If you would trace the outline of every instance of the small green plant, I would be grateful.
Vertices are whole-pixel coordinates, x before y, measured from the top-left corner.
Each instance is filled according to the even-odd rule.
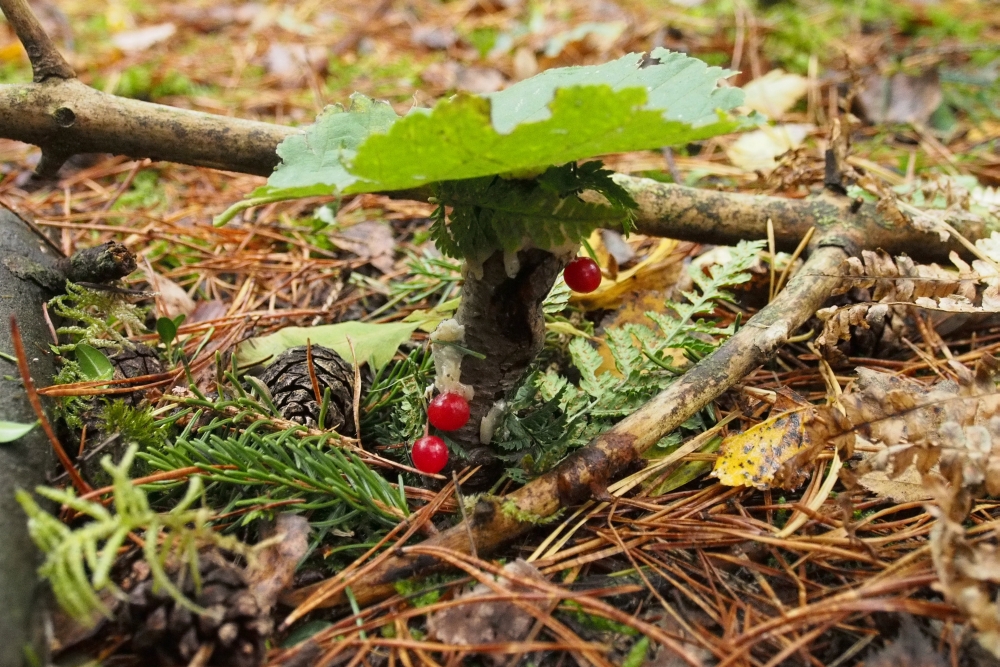
[[[123,442],[136,444],[143,450],[164,445],[167,440],[167,435],[164,429],[158,427],[150,407],[139,409],[126,404],[123,400],[110,400],[100,412],[100,417],[103,423],[102,429],[105,433],[114,434],[119,434]]]
[[[175,347],[178,331],[186,316],[185,314],[180,314],[174,318],[162,317],[158,318],[155,325],[156,331],[161,342],[165,348],[165,356],[168,364],[172,365],[178,361],[178,357],[182,354],[183,350],[180,346]]]
[[[138,449],[133,444],[116,467],[107,456],[100,462],[113,479],[115,512],[109,511],[99,502],[79,499],[72,491],[43,487],[35,489],[39,495],[82,514],[90,520],[74,530],[42,508],[28,492],[18,490],[17,499],[29,517],[29,533],[46,557],[38,572],[48,580],[61,607],[80,622],[92,625],[95,614],[112,615],[99,594],[105,589],[123,597],[110,575],[119,550],[134,532],[143,532],[144,557],[150,568],[155,587],[168,593],[180,604],[193,611],[203,611],[183,595],[167,573],[168,569],[183,563],[199,588],[200,583],[197,565],[199,547],[212,545],[248,556],[250,548],[233,538],[220,535],[210,526],[212,512],[206,508],[194,508],[203,493],[201,478],[193,476],[183,497],[168,513],[158,514],[152,510],[142,489],[132,484],[128,474]]]
[[[245,525],[269,512],[252,509],[286,500],[297,501],[285,506],[285,510],[310,512],[310,522],[323,533],[332,530],[361,533],[395,525],[409,514],[402,479],[395,488],[385,478],[372,471],[354,452],[336,445],[336,433],[308,435],[302,425],[269,431],[273,415],[269,407],[257,401],[235,383],[236,398],[211,401],[203,397],[184,399],[179,410],[155,424],[159,430],[166,429],[183,416],[190,419],[186,427],[168,444],[146,450],[139,455],[153,469],[166,471],[193,466],[202,467],[210,501],[225,511],[246,510],[239,525]],[[157,487],[169,497],[175,484],[167,483]],[[202,419],[213,415],[211,421],[195,429]]]
[[[362,409],[361,430],[380,444],[391,445],[410,442],[423,434],[426,422],[426,389],[433,382],[433,359],[427,350],[414,350],[403,360],[381,369],[374,379]]]
[[[125,329],[135,333],[145,332],[144,320],[148,309],[131,304],[123,295],[111,290],[92,289],[66,281],[66,293],[53,298],[48,304],[57,316],[77,323],[61,327],[56,331],[61,335],[67,335],[73,338],[73,342],[53,347],[54,351],[61,354],[74,350],[79,342],[95,348],[106,348],[119,349],[130,344],[120,330]]]

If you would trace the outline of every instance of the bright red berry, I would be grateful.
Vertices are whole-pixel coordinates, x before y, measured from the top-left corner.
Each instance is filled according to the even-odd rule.
[[[580,293],[589,293],[594,291],[599,287],[602,277],[600,269],[596,262],[588,257],[576,257],[564,268],[564,280],[571,290]]]
[[[459,394],[448,392],[437,395],[430,403],[427,412],[428,419],[431,425],[443,431],[452,431],[462,428],[468,422],[470,415],[470,408],[468,402]]]
[[[442,470],[448,462],[449,455],[447,447],[443,440],[436,436],[425,436],[416,440],[411,449],[411,458],[415,467],[422,472],[434,474]]]

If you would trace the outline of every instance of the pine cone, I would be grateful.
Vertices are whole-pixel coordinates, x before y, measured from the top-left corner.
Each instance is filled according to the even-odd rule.
[[[171,665],[186,665],[199,651],[211,648],[211,656],[206,664],[228,667],[257,667],[264,662],[266,640],[273,630],[273,621],[267,613],[261,611],[242,570],[228,562],[218,552],[209,552],[199,557],[199,570],[202,580],[201,591],[197,594],[189,571],[179,567],[172,576],[183,592],[207,613],[199,615],[180,605],[164,591],[154,591],[152,578],[148,578],[136,584],[128,594],[128,604],[120,621],[132,635],[131,649],[145,660],[144,664]]]
[[[318,424],[320,413],[320,404],[317,400],[308,365],[306,346],[287,349],[264,371],[260,378],[270,390],[274,403],[284,418],[303,424]],[[356,435],[353,406],[354,392],[354,368],[333,350],[313,344],[311,351],[314,369],[321,399],[327,388],[331,390],[331,398],[323,426],[350,435]]]
[[[132,348],[126,347],[120,352],[110,357],[111,362],[115,369],[113,378],[117,380],[162,373],[163,367],[155,351],[143,344],[138,343]],[[133,407],[137,406],[145,397],[145,392],[137,391],[132,393],[111,395],[111,398],[120,398]]]

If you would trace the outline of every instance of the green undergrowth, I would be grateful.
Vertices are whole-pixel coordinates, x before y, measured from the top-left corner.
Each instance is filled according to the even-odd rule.
[[[615,370],[602,369],[604,359],[587,338],[549,335],[537,365],[506,400],[506,408],[490,444],[507,466],[507,475],[521,483],[551,469],[573,451],[610,428],[676,380],[690,365],[710,353],[735,332],[737,323],[723,326],[705,317],[713,312],[718,301],[732,301],[733,296],[727,289],[750,279],[748,271],[764,244],[744,242],[732,249],[730,262],[710,267],[709,272],[694,267],[689,271],[696,289],[683,294],[682,302],[667,301],[662,311],[646,313],[649,323],[607,328],[602,335],[614,360]],[[402,445],[424,434],[427,395],[434,378],[430,356],[421,348],[382,372],[374,383],[362,420],[362,432],[382,446],[392,446],[402,460]],[[548,322],[569,322],[593,335],[593,327],[568,305],[569,289],[560,281],[543,305]],[[711,416],[699,413],[659,444],[661,449],[678,443],[682,435],[700,432],[710,425]],[[452,454],[461,457],[465,453],[455,446]],[[424,285],[430,295],[435,291]]]
[[[204,612],[183,594],[168,574],[168,569],[182,564],[200,588],[197,552],[204,545],[213,545],[235,553],[246,554],[250,551],[239,541],[221,534],[211,527],[212,514],[206,507],[197,507],[204,492],[200,476],[192,478],[186,489],[167,512],[157,513],[150,506],[145,492],[130,482],[129,473],[138,446],[131,446],[117,466],[107,456],[101,463],[114,482],[114,510],[110,511],[97,501],[80,499],[71,491],[39,486],[37,493],[48,500],[78,512],[90,520],[74,530],[44,509],[26,491],[19,491],[16,497],[28,515],[30,535],[46,557],[39,571],[49,582],[61,607],[79,621],[92,626],[96,614],[111,617],[112,613],[100,594],[105,589],[123,598],[111,575],[120,550],[133,532],[143,531],[144,558],[149,566],[156,587],[167,592],[180,604],[195,612]]]
[[[568,352],[577,382],[571,382],[565,373],[553,368],[536,369],[516,391],[493,438],[502,458],[510,465],[506,471],[514,480],[522,481],[551,469],[571,451],[582,446],[640,407],[682,375],[689,364],[702,359],[735,332],[736,323],[724,327],[702,317],[714,311],[716,301],[731,301],[734,297],[725,288],[746,282],[751,277],[747,271],[763,246],[760,242],[741,242],[733,251],[728,264],[712,266],[707,276],[700,268],[692,268],[689,273],[698,289],[684,294],[684,302],[666,302],[662,312],[646,312],[650,325],[632,324],[605,329],[604,339],[614,360],[615,371],[601,370],[604,359],[586,338],[575,337],[568,344]],[[698,413],[683,425],[680,432],[665,436],[659,447],[676,444],[683,433],[699,432],[709,425],[708,416]]]

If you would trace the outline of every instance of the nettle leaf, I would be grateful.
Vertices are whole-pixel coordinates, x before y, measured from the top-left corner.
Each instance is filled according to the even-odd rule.
[[[267,186],[254,192],[252,196],[263,196],[272,190],[281,189],[286,196],[301,197],[346,191],[360,179],[346,169],[346,165],[351,164],[359,148],[371,135],[386,133],[399,117],[387,102],[373,100],[361,94],[356,93],[351,96],[351,105],[346,111],[340,104],[327,107],[305,133],[293,135],[282,141],[276,150],[282,162],[268,180]]]
[[[560,68],[547,71],[489,96],[460,94],[438,102],[432,109],[414,109],[399,119],[388,105],[354,94],[350,111],[336,107],[323,113],[312,127],[283,141],[278,150],[283,162],[264,186],[216,220],[221,224],[246,207],[284,199],[325,194],[344,194],[408,189],[432,183],[504,174],[540,173],[548,167],[608,154],[681,144],[730,132],[744,124],[723,114],[743,102],[742,90],[718,87],[718,81],[733,73],[681,54],[655,48],[650,59],[635,53],[602,65]]]

